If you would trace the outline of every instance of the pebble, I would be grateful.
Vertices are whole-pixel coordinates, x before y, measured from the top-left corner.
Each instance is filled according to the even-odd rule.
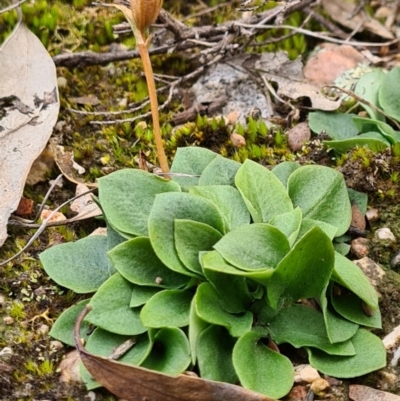
[[[357,260],[353,261],[363,272],[366,275],[370,282],[375,288],[378,287],[381,282],[383,277],[385,274],[384,270],[376,263],[371,259],[367,257]]]
[[[369,252],[369,241],[367,238],[359,237],[360,238],[356,238],[351,241],[351,253],[356,257],[359,259],[363,258],[367,256]]]
[[[390,265],[392,269],[399,269],[400,267],[400,251],[398,251],[393,257],[390,262]]]
[[[44,324],[43,324],[37,329],[37,333],[44,336],[45,335],[47,335],[50,330],[50,327],[48,325]]]
[[[10,325],[14,323],[14,319],[12,317],[8,316],[7,316],[3,318],[3,323],[7,325]]]
[[[69,352],[66,356],[61,362],[59,366],[60,372],[60,382],[67,383],[77,382],[81,382],[80,367],[80,357],[78,351],[74,349],[74,351]]]
[[[351,226],[355,227],[363,232],[366,228],[366,221],[363,214],[362,213],[358,206],[354,204],[351,209],[352,209],[352,213]]]
[[[325,396],[325,393],[327,389],[329,389],[330,386],[327,380],[320,378],[319,378],[315,380],[311,383],[310,390],[314,392],[314,394],[315,394],[321,397]]]
[[[64,347],[63,343],[57,340],[52,340],[54,341],[50,341],[50,349],[55,351],[59,351],[63,349]]]
[[[374,208],[367,210],[366,215],[367,220],[370,222],[374,222],[378,220],[379,218],[379,213],[378,209]]]
[[[390,229],[386,227],[384,227],[377,230],[376,229],[375,236],[376,238],[383,241],[396,242],[396,239],[394,235]]]
[[[303,122],[298,124],[287,132],[288,142],[288,144],[291,150],[295,152],[301,149],[305,142],[309,141],[311,138],[311,132],[307,122]]]
[[[297,383],[305,382],[307,383],[311,383],[315,380],[319,378],[320,378],[320,376],[317,370],[310,365],[306,364],[302,364],[295,367],[295,373],[294,382]]]
[[[231,134],[230,138],[234,146],[238,148],[244,147],[246,145],[246,141],[244,137],[241,135],[236,133],[232,133],[234,134]]]
[[[68,86],[68,82],[66,78],[61,76],[57,78],[57,82],[58,88],[66,88]]]

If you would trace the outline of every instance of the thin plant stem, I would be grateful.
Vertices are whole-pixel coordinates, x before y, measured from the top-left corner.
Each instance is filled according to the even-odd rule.
[[[154,76],[147,45],[148,39],[145,43],[142,34],[140,40],[137,36],[137,47],[139,51],[142,61],[148,89],[150,103],[153,123],[153,129],[156,148],[157,154],[162,172],[168,174],[169,170],[168,162],[166,157],[162,140],[159,120],[158,103],[155,83]]]

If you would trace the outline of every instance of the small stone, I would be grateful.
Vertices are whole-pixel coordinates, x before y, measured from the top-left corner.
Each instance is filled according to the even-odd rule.
[[[100,227],[96,228],[91,234],[89,234],[90,236],[95,235],[101,235],[106,236],[107,234],[107,228],[105,227]]]
[[[240,115],[240,113],[236,111],[231,111],[226,117],[228,121],[229,124],[235,124],[237,121]]]
[[[308,391],[307,390],[305,386],[301,385],[295,385],[291,390],[287,396],[285,397],[285,401],[303,401],[306,399]]]
[[[121,99],[118,103],[118,106],[122,108],[126,108],[128,104],[128,99],[126,98]]]
[[[320,376],[317,370],[310,365],[304,364],[295,367],[295,373],[294,382],[297,383],[305,382],[307,383],[311,383],[315,380],[319,378],[320,378]]]
[[[3,318],[3,323],[7,325],[10,325],[14,323],[14,319],[12,317],[8,316],[7,316]]]
[[[162,284],[163,280],[161,277],[156,277],[155,282],[155,283],[159,285]]]
[[[66,218],[62,213],[58,212],[54,212],[54,213],[48,222],[53,222],[62,221],[66,220]],[[41,214],[41,220],[43,221],[49,217],[53,212],[50,210],[44,209]]]
[[[147,127],[147,123],[145,121],[141,121],[139,122],[138,122],[136,126],[142,128],[142,129],[146,129]]]
[[[394,242],[396,242],[396,239],[394,235],[390,229],[386,227],[384,227],[377,230],[376,229],[375,236],[376,238],[383,241]]]
[[[390,262],[390,264],[391,268],[396,270],[400,268],[400,251],[398,251],[393,257]]]
[[[3,307],[4,303],[5,305],[6,298],[3,294],[0,294],[0,308]]]
[[[359,237],[351,241],[351,252],[353,255],[359,259],[363,258],[367,256],[369,252],[369,241],[367,238]]]
[[[37,296],[42,296],[46,294],[46,291],[44,287],[42,286],[38,287],[38,288],[34,290],[34,294]]]
[[[379,218],[379,213],[378,209],[374,208],[367,210],[366,214],[365,218],[366,217],[369,222],[374,222],[378,220]]]
[[[12,355],[13,353],[12,348],[10,347],[4,347],[4,348],[0,350],[0,357],[2,357],[6,355]]]
[[[66,78],[64,77],[60,76],[57,78],[57,82],[58,88],[66,88],[68,86],[68,82]]]
[[[59,351],[63,349],[64,347],[63,343],[57,340],[52,340],[54,341],[50,341],[50,349],[55,351]]]
[[[96,393],[92,391],[89,391],[87,395],[85,397],[85,401],[87,400],[88,401],[95,401],[96,399]]]
[[[367,257],[357,260],[353,261],[363,272],[369,280],[370,282],[375,288],[378,287],[381,282],[383,277],[385,274],[384,270],[376,263],[371,259]]]
[[[351,209],[352,209],[352,213],[351,226],[352,226],[362,231],[366,230],[366,222],[364,216],[358,206],[354,204]]]
[[[32,213],[34,204],[34,201],[30,199],[24,198],[26,197],[21,197],[19,204],[15,213],[19,216],[24,217],[28,217]]]
[[[43,324],[37,329],[37,333],[44,336],[45,335],[47,335],[50,329],[48,325],[44,324]]]
[[[80,366],[80,359],[78,351],[74,349],[74,351],[69,352],[66,356],[61,362],[59,366],[60,372],[60,382],[64,383],[81,382],[80,369],[79,364]]]
[[[314,392],[313,393],[321,397],[325,396],[325,393],[326,391],[330,386],[327,380],[321,378],[317,378],[319,379],[314,380],[310,387],[310,390]]]
[[[246,146],[246,142],[245,138],[241,135],[236,133],[232,133],[234,134],[231,134],[230,138],[232,142],[235,147],[240,148]]]
[[[397,326],[387,335],[386,335],[382,341],[384,346],[388,350],[392,348],[396,345],[400,343],[400,325],[398,326]]]
[[[298,124],[287,132],[288,144],[291,150],[295,152],[296,151],[301,150],[305,142],[309,141],[311,138],[311,132],[308,123],[304,122]]]

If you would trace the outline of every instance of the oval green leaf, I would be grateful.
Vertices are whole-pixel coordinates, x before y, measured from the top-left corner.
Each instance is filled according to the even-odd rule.
[[[176,250],[180,259],[187,269],[202,276],[203,274],[201,265],[199,259],[199,252],[212,250],[213,245],[221,239],[222,235],[221,233],[212,227],[206,224],[190,220],[176,219],[174,224],[175,244]]]
[[[350,225],[351,219],[351,206],[345,182],[342,174],[331,168],[323,166],[309,165],[297,169],[290,175],[288,183],[288,191],[293,203],[294,207],[299,206],[303,213],[303,217],[322,221],[332,225],[338,228],[337,236],[341,235],[346,232]]]
[[[238,169],[240,168],[241,164],[233,160],[225,158],[219,155],[213,159],[204,169],[199,180],[199,186],[208,185],[227,185],[234,186],[234,179]]]
[[[292,203],[283,184],[273,173],[263,166],[248,159],[247,159],[239,169],[235,178],[235,183],[240,192],[255,223],[268,222],[274,216],[291,211],[293,208]]]
[[[186,370],[190,364],[191,360],[189,344],[187,337],[182,330],[172,327],[160,329],[154,337],[154,342],[152,350],[141,366],[149,369],[158,371],[175,376],[178,375]]]
[[[292,364],[288,358],[274,351],[263,344],[260,340],[260,335],[256,332],[249,332],[240,338],[236,343],[233,350],[233,364],[242,386],[249,389],[266,395],[272,398],[277,399],[286,395],[290,390],[293,384],[294,378],[294,370]]]
[[[251,330],[253,319],[253,315],[249,312],[239,315],[232,314],[225,311],[220,304],[219,299],[219,295],[210,283],[203,283],[198,286],[195,298],[196,314],[203,320],[210,323],[226,327],[231,335],[234,337],[238,337]]]
[[[306,346],[314,347],[322,350],[331,355],[343,355],[348,356],[355,355],[355,350],[350,340],[339,343],[332,344],[328,338],[322,313],[302,305],[293,305],[281,310],[277,316],[271,321],[268,327],[272,338],[277,344],[289,343],[295,347],[300,348]]]
[[[222,233],[224,229],[224,225],[223,220],[216,206],[210,201],[205,198],[186,193],[171,193],[157,195],[152,210],[149,217],[149,230],[151,243],[156,254],[170,269],[176,272],[193,276],[197,276],[185,267],[179,258],[178,254],[175,247],[175,219],[183,219],[195,221],[209,225]]]
[[[212,325],[200,333],[197,343],[197,358],[201,377],[205,379],[235,384],[238,383],[238,378],[234,369],[232,359],[232,353],[236,340],[232,337],[229,334],[225,328],[220,326]]]
[[[159,292],[149,299],[142,309],[140,315],[143,325],[147,327],[158,328],[170,326],[181,327],[187,326],[189,323],[190,305],[193,297],[193,290],[165,290]]]
[[[107,251],[107,236],[90,236],[71,243],[61,244],[48,249],[40,254],[40,259],[47,274],[58,284],[72,290],[77,293],[90,293],[95,291],[110,277],[113,272],[110,272],[106,253]]]
[[[142,170],[134,169],[123,169],[115,172],[99,179],[99,200],[107,221],[118,231],[131,235],[148,236],[148,217],[156,195],[163,192],[180,191],[180,186],[175,182],[166,180]]]
[[[93,297],[90,302],[92,309],[84,320],[90,323],[109,332],[124,335],[137,335],[148,331],[141,322],[139,310],[130,308],[130,302],[134,286],[130,282],[125,280],[118,272],[102,285]]]
[[[386,351],[380,338],[364,329],[359,329],[352,340],[357,355],[348,357],[329,355],[317,349],[308,349],[309,359],[311,365],[319,371],[332,377],[341,378],[351,378],[361,376],[379,369],[386,366]]]
[[[149,239],[145,237],[138,237],[120,244],[111,250],[108,254],[113,264],[120,274],[129,281],[137,285],[150,286],[161,288],[183,288],[189,281],[191,277],[177,273],[169,269],[158,257],[155,253]]]
[[[229,263],[243,270],[247,271],[262,270],[276,267],[278,264],[289,251],[290,248],[288,240],[285,235],[278,229],[270,224],[262,223],[250,224],[252,225],[243,226],[231,231],[213,246]]]
[[[400,122],[400,101],[399,97],[400,87],[400,67],[395,67],[386,74],[380,87],[379,92],[379,104],[387,114],[396,120]]]

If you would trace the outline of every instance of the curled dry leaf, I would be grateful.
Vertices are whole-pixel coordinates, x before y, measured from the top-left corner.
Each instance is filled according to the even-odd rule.
[[[40,41],[25,25],[20,24],[0,49],[0,116],[0,147],[2,151],[0,175],[0,247],[7,237],[6,227],[9,216],[17,207],[22,195],[24,184],[34,160],[39,156],[45,147],[56,122],[60,106],[58,96],[55,64],[52,59]]]
[[[89,192],[88,194],[82,196],[78,198],[73,201],[70,208],[74,212],[78,214],[69,220],[71,221],[77,221],[89,218],[98,216],[102,214],[101,210],[93,200],[92,196]],[[78,184],[76,188],[76,195],[80,195],[90,190],[86,185],[82,184]]]
[[[202,379],[183,374],[175,377],[143,368],[121,363],[91,354],[85,350],[80,341],[79,336],[81,322],[90,309],[87,305],[77,320],[75,327],[75,344],[83,363],[95,380],[117,396],[127,401],[147,400],[152,401],[242,401],[277,401],[269,397],[231,384]]]

